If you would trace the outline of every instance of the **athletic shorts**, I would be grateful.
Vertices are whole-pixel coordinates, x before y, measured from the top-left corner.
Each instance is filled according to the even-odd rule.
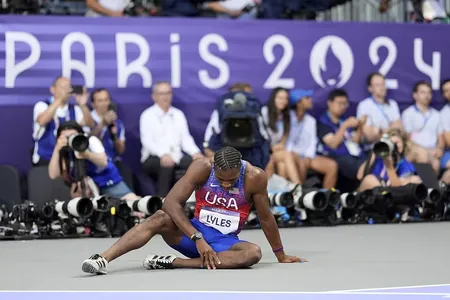
[[[205,225],[196,219],[191,219],[190,222],[198,231],[202,233],[204,240],[211,246],[213,250],[217,253],[229,250],[232,246],[236,244],[244,241],[239,239],[237,235],[224,234],[217,230],[211,227]],[[168,245],[172,248],[189,258],[196,258],[200,257],[195,244],[191,239],[184,234],[181,241],[178,245]]]

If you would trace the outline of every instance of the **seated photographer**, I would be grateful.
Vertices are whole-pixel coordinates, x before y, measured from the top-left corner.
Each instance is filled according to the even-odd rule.
[[[315,118],[306,112],[311,110],[313,106],[311,97],[314,92],[305,90],[295,90],[290,92],[290,102],[293,109],[291,112],[291,128],[286,146],[287,150],[293,152],[294,157],[300,172],[300,181],[305,182],[307,175],[307,171],[310,169],[320,174],[324,175],[323,182],[323,187],[328,189],[335,187],[337,179],[337,171],[338,167],[336,161],[324,156],[316,156],[317,142],[317,127]]]
[[[33,111],[33,135],[34,145],[32,157],[32,162],[33,166],[48,165],[53,151],[56,144],[55,134],[60,124],[66,121],[71,120],[78,122],[81,126],[85,126],[93,127],[94,123],[90,114],[90,110],[87,106],[88,96],[86,90],[81,87],[72,86],[71,82],[68,78],[62,77],[57,77],[50,88],[52,96],[48,99],[37,102],[34,106]],[[68,102],[73,94],[77,103],[76,105]]]
[[[413,87],[413,96],[415,103],[403,111],[402,116],[403,128],[411,142],[411,150],[407,158],[409,161],[417,163],[426,163],[431,164],[437,175],[440,171],[440,158],[442,157],[444,149],[444,139],[439,133],[439,112],[430,105],[432,98],[432,88],[430,84],[424,81],[420,81]]]
[[[100,138],[107,154],[113,161],[120,160],[120,156],[125,152],[125,128],[123,122],[117,118],[116,106],[111,100],[109,92],[103,88],[94,90],[91,94],[91,102],[94,108],[91,112],[91,115],[96,125],[90,133]]]
[[[318,119],[317,128],[319,142],[317,152],[322,155],[332,158],[338,163],[338,171],[339,175],[351,181],[356,181],[358,172],[365,160],[364,154],[360,146],[362,131],[367,118],[363,116],[360,120],[352,116],[344,120],[342,117],[346,112],[348,107],[348,96],[346,91],[342,89],[334,89],[329,93],[327,103],[328,107],[328,111],[322,114]]]
[[[286,149],[286,143],[289,135],[290,127],[289,91],[283,88],[274,88],[271,92],[267,106],[262,107],[261,112],[263,119],[268,131],[271,141],[271,153],[269,162],[265,169],[269,178],[276,172],[279,175],[289,180],[294,184],[298,184],[302,183],[298,172],[293,153],[292,153]]]
[[[374,145],[373,152],[370,157],[368,166],[366,161],[358,174],[358,179],[362,181],[358,191],[360,192],[374,188],[379,186],[392,187],[404,186],[410,183],[418,184],[423,181],[416,174],[416,170],[413,164],[406,159],[409,149],[406,135],[397,129],[391,129],[379,142]]]
[[[59,126],[57,133],[57,143],[50,161],[49,168],[49,178],[54,179],[59,177],[63,177],[67,183],[72,184],[72,189],[76,189],[79,181],[83,178],[87,177],[91,178],[99,190],[99,194],[109,196],[116,199],[131,200],[135,200],[141,198],[130,190],[123,180],[118,170],[106,153],[101,141],[96,136],[91,136],[86,139],[78,139],[75,143],[75,139],[71,139],[72,143],[68,142],[70,138],[79,135],[86,135],[80,125],[73,121],[68,121]],[[96,194],[91,185],[87,194]],[[78,176],[82,178],[74,178]]]

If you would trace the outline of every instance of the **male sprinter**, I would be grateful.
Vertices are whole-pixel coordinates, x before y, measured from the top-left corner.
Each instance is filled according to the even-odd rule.
[[[242,160],[240,152],[229,146],[216,151],[212,162],[209,158],[199,158],[192,163],[184,176],[175,185],[167,195],[162,209],[124,234],[114,245],[101,255],[95,254],[83,262],[82,269],[85,273],[106,274],[108,263],[126,253],[144,246],[154,235],[160,234],[168,245],[191,259],[180,258],[173,255],[163,256],[151,254],[146,257],[143,263],[145,268],[150,269],[194,268],[227,269],[249,267],[259,262],[262,256],[260,248],[255,244],[240,240],[237,235],[242,229],[246,221],[252,205],[254,204],[263,230],[277,258],[280,263],[305,262],[306,260],[284,254],[283,248],[275,219],[269,208],[267,189],[267,176],[262,170]],[[184,212],[184,204],[194,191],[196,198],[195,217],[189,221]]]

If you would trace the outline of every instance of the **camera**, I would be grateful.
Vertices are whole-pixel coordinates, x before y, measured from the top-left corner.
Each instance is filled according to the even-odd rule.
[[[388,134],[384,134],[378,142],[374,144],[373,151],[375,155],[383,158],[391,156],[394,152],[397,152],[397,147],[395,143],[391,140],[389,135]]]
[[[82,134],[74,134],[69,136],[68,137],[68,145],[71,149],[75,151],[82,152],[86,151],[89,147],[89,139],[86,135]]]
[[[143,213],[150,216],[152,215],[158,210],[162,208],[162,202],[163,204],[162,198],[155,196],[146,196],[136,200],[130,201],[126,201],[129,207],[132,211],[139,212]]]

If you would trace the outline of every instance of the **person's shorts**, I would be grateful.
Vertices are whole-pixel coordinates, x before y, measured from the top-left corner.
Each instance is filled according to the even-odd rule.
[[[338,168],[340,175],[341,175],[348,179],[352,180],[356,180],[357,174],[360,167],[365,161],[367,159],[364,157],[343,156],[339,156],[334,158],[335,160],[338,164]]]
[[[238,243],[246,241],[241,240],[235,235],[228,235],[224,234],[217,230],[213,228],[206,226],[196,219],[191,219],[190,222],[198,231],[202,233],[204,240],[211,246],[213,250],[217,253],[229,250],[232,246]],[[189,258],[196,258],[200,257],[195,244],[191,239],[184,234],[181,241],[178,245],[168,245],[172,248]]]
[[[441,169],[445,169],[447,168],[446,166],[448,162],[450,159],[450,151],[445,151],[442,156],[440,162],[440,167]]]
[[[101,188],[100,189],[100,194],[105,195],[106,195],[113,198],[120,199],[124,196],[132,192],[129,188],[125,183],[124,181],[120,181],[120,182],[114,185]]]

